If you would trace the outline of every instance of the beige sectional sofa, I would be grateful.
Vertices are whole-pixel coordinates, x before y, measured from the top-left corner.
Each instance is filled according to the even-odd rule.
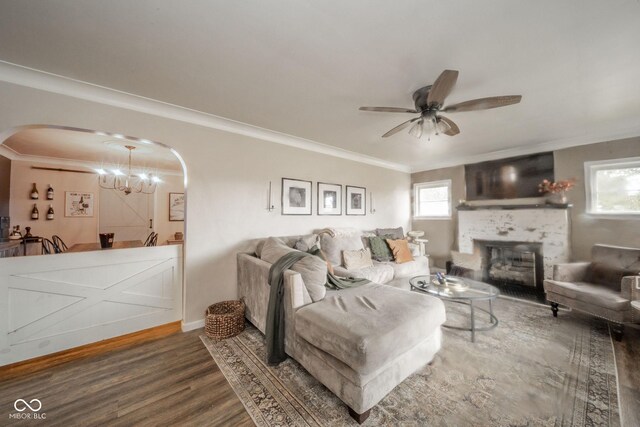
[[[359,422],[364,421],[372,407],[408,376],[431,361],[441,346],[441,326],[445,321],[444,305],[439,299],[378,283],[370,283],[359,287],[337,291],[327,290],[325,297],[313,302],[301,273],[289,270],[284,273],[285,351],[346,404],[351,415]],[[245,301],[247,307],[246,318],[265,334],[267,308],[269,296],[268,274],[272,264],[261,259],[256,254],[240,253],[238,257],[238,278],[239,294]],[[284,245],[293,246],[299,236],[280,238]],[[388,275],[392,265],[379,266]]]

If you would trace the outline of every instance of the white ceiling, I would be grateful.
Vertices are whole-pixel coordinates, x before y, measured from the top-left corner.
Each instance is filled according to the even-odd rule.
[[[194,1],[144,0],[16,2],[0,0],[0,60],[2,60],[201,111],[420,169],[484,159],[500,154],[575,145],[640,134],[640,54],[640,2],[635,0],[599,1],[586,0],[540,1],[436,1],[340,0],[306,1],[294,0]],[[461,70],[448,104],[485,96],[523,94],[520,105],[485,111],[450,114],[462,131],[455,137],[440,136],[419,142],[405,133],[383,140],[380,135],[412,115],[359,112],[360,105],[412,107],[411,92],[433,81],[444,68]]]
[[[61,161],[76,165],[85,165],[89,167],[102,167],[106,169],[120,168],[125,173],[127,168],[129,151],[125,146],[129,145],[135,147],[132,154],[132,166],[136,169],[158,174],[158,171],[182,172],[182,167],[176,156],[168,149],[148,141],[126,139],[119,135],[113,136],[97,133],[55,128],[33,128],[19,131],[4,141],[1,146],[7,147],[21,159],[31,159]]]

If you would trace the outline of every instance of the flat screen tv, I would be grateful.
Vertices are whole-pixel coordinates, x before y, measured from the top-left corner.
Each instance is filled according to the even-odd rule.
[[[516,198],[539,197],[538,185],[543,179],[554,180],[554,160],[552,152],[535,154],[465,165],[465,171],[467,200],[511,199]]]

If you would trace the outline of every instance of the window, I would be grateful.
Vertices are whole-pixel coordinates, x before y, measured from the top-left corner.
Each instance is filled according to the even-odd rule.
[[[640,215],[640,158],[629,158],[585,163],[585,168],[587,211],[592,214],[607,215]]]
[[[414,184],[414,215],[416,218],[435,219],[446,219],[451,218],[451,180],[438,181]]]

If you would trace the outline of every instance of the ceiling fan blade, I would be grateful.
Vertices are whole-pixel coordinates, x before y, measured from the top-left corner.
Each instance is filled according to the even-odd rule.
[[[404,108],[396,107],[360,107],[359,110],[364,111],[386,112],[390,112],[411,113],[418,113],[416,110]]]
[[[449,130],[442,132],[446,135],[450,136],[454,136],[460,133],[460,130],[456,123],[451,120],[447,118],[442,116],[438,116],[438,120],[439,120],[445,123],[449,126]]]
[[[446,97],[448,96],[456,83],[459,72],[455,70],[444,70],[436,80],[430,90],[427,99],[427,105],[431,107],[437,105],[442,106]]]
[[[389,131],[383,135],[381,136],[384,138],[391,136],[407,127],[412,123],[422,118],[420,117],[416,117],[400,124]]]
[[[521,95],[513,95],[509,96],[501,96],[482,98],[468,101],[452,105],[445,108],[441,111],[446,113],[482,110],[496,108],[516,104],[520,102],[522,97]]]

